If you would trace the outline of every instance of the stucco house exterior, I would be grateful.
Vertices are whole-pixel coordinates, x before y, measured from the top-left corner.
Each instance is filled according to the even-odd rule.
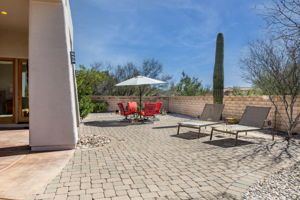
[[[70,55],[73,50],[73,30],[69,0],[1,0],[0,7],[0,124],[10,125],[24,123],[29,123],[29,142],[32,150],[36,151],[43,150],[49,150],[70,149],[75,147],[78,135],[77,130],[79,122],[79,118],[74,66]]]

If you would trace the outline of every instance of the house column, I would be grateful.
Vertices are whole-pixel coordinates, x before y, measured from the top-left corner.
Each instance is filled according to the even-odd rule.
[[[30,114],[30,145],[33,151],[46,150],[50,150],[71,149],[75,147],[77,140],[77,126],[74,81],[72,67],[69,54],[72,45],[70,33],[72,24],[71,23],[69,13],[64,1],[60,0],[30,0],[29,27],[29,92]]]

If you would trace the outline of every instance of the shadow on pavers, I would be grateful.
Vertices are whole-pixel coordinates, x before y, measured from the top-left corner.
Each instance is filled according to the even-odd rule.
[[[25,145],[21,146],[17,146],[7,147],[0,148],[0,157],[14,156],[17,155],[25,155],[29,153],[30,153],[30,149],[29,145]]]
[[[176,137],[181,139],[192,140],[201,138],[209,136],[207,135],[209,134],[200,133],[199,137],[198,138],[198,134],[199,133],[190,131],[188,132],[178,134],[180,135],[174,134],[176,135],[171,135],[171,137]]]
[[[228,139],[221,139],[208,141],[202,142],[206,144],[207,144],[221,147],[226,148],[242,146],[251,144],[255,144],[252,142],[240,140],[237,141],[237,145],[235,145],[235,139],[231,138],[226,138]]]
[[[179,126],[176,125],[174,126],[166,126],[156,127],[151,128],[153,129],[159,129],[172,128],[177,128]]]
[[[87,126],[106,127],[124,127],[130,125],[130,122],[126,121],[113,120],[109,120],[107,121],[92,121],[84,122],[83,124]]]

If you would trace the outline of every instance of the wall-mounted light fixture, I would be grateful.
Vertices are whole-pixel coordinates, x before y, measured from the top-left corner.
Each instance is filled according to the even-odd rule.
[[[75,52],[74,51],[70,51],[70,56],[71,64],[76,64],[75,56]]]
[[[3,15],[7,15],[8,13],[5,11],[1,11],[2,16]]]

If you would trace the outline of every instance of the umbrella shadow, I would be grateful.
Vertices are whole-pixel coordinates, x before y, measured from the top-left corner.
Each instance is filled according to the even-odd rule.
[[[131,124],[130,122],[126,121],[112,120],[108,120],[110,121],[90,121],[82,123],[86,126],[90,126],[103,127],[125,127]]]
[[[116,120],[109,120],[107,121],[92,121],[84,122],[83,124],[86,126],[106,127],[123,127],[135,125],[153,124],[154,122],[151,120],[134,121],[134,120],[129,121],[123,120],[124,121]]]

